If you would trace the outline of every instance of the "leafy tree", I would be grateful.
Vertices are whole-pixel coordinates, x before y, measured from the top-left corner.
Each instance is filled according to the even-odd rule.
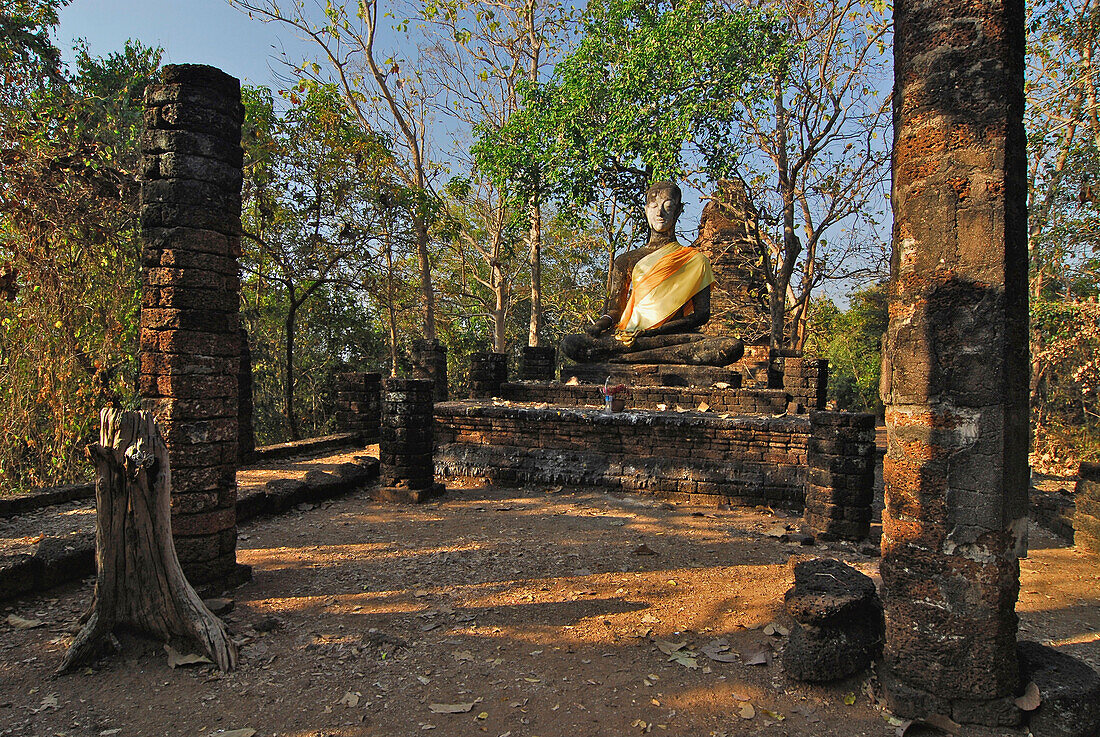
[[[523,107],[498,132],[483,130],[479,163],[501,179],[528,192],[552,192],[558,202],[590,206],[599,203],[601,190],[610,193],[613,202],[604,210],[614,220],[624,213],[640,225],[644,190],[649,182],[659,179],[679,179],[703,172],[714,180],[731,175],[734,163],[730,124],[738,117],[746,101],[760,94],[783,61],[786,51],[780,26],[770,15],[741,8],[730,9],[710,1],[599,0],[590,3],[583,17],[582,40],[556,67],[550,81],[525,85]]]
[[[428,0],[420,13],[437,38],[426,48],[427,73],[441,91],[439,112],[464,123],[464,134],[472,131],[481,139],[494,136],[520,108],[521,100],[520,86],[537,84],[550,61],[563,43],[565,32],[571,27],[572,13],[560,2],[539,3],[534,0]],[[488,262],[490,274],[485,286],[494,294],[494,350],[501,352],[511,286],[500,258],[504,230],[514,231],[520,217],[526,220],[525,240],[530,289],[528,345],[539,346],[542,317],[541,264],[543,191],[517,178],[483,145],[474,145],[470,184],[480,193],[479,199],[491,206],[484,210],[488,245],[479,242],[473,250]],[[486,195],[495,200],[490,205]]]
[[[387,57],[378,50],[380,0],[359,0],[350,14],[346,4],[327,3],[317,19],[303,0],[229,0],[230,4],[264,22],[283,23],[314,42],[323,62],[281,59],[292,71],[295,79],[303,80],[299,93],[309,84],[332,85],[365,136],[383,126],[393,152],[389,165],[411,196],[412,225],[420,281],[423,322],[421,336],[429,340],[436,339],[435,300],[431,270],[430,229],[438,213],[439,199],[433,185],[440,168],[430,160],[428,150],[430,96],[419,70],[393,56]]]
[[[0,254],[4,299],[0,306],[0,415],[6,431],[0,447],[0,483],[8,487],[44,485],[77,478],[85,472],[79,449],[93,437],[99,406],[130,401],[134,394],[140,287],[139,270],[141,247],[137,232],[137,182],[143,89],[158,71],[160,52],[129,41],[121,52],[96,59],[79,46],[73,71],[60,67],[58,51],[46,43],[59,3],[17,3],[13,14],[3,16],[4,31],[0,52],[9,62],[4,75],[14,83],[0,92]]]
[[[801,348],[806,336],[806,319],[814,291],[826,280],[864,279],[884,275],[888,240],[877,233],[889,175],[889,96],[879,91],[888,88],[890,57],[884,52],[890,38],[890,20],[880,0],[761,0],[755,5],[785,17],[791,55],[778,69],[769,95],[755,98],[738,121],[737,146],[752,197],[764,214],[757,250],[769,288],[770,338],[773,345]]]
[[[852,293],[848,309],[842,313],[830,299],[817,299],[812,303],[807,342],[807,350],[814,355],[828,358],[830,371],[828,395],[841,409],[881,413],[882,407],[878,389],[881,372],[881,340],[888,323],[888,298],[885,282]]]
[[[1099,50],[1096,30],[1100,25],[1100,3],[1095,0],[1037,0],[1029,5],[1029,51],[1027,59],[1025,123],[1028,139],[1029,274],[1031,309],[1031,403],[1035,432],[1035,457],[1038,467],[1066,470],[1080,458],[1096,458],[1100,426],[1092,364],[1097,348],[1097,312],[1093,301],[1100,292],[1100,192],[1093,183],[1100,181],[1100,106],[1097,95],[1098,73],[1094,61]]]
[[[338,322],[350,328],[357,318],[366,323],[366,315],[351,301],[344,300],[340,290],[360,290],[369,267],[371,247],[378,248],[380,189],[386,185],[382,171],[390,153],[379,136],[363,132],[362,127],[350,116],[337,91],[329,85],[307,85],[284,116],[275,116],[272,96],[267,89],[246,88],[243,93],[246,109],[245,136],[248,154],[243,220],[250,247],[244,252],[243,265],[247,274],[245,303],[253,307],[255,319],[281,317],[281,378],[284,424],[292,440],[301,437],[295,404],[298,399],[313,397],[319,367],[316,352],[305,382],[300,381],[296,367],[304,306],[321,299],[325,307],[311,307],[313,314],[344,315]],[[347,356],[349,341],[335,347],[329,339],[327,362],[320,353],[322,367]],[[306,334],[315,340],[326,326],[312,324]]]

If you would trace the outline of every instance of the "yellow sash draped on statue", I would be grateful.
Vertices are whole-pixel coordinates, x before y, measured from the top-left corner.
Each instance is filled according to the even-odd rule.
[[[661,324],[678,312],[696,293],[713,283],[714,279],[710,261],[696,249],[673,241],[641,259],[634,267],[631,276],[631,294],[616,330],[630,335]]]

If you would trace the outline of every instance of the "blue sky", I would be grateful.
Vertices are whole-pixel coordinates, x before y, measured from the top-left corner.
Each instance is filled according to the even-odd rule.
[[[276,49],[285,47],[292,57],[303,55],[309,49],[286,28],[254,21],[222,0],[73,0],[69,6],[62,9],[56,42],[70,59],[74,39],[85,38],[93,55],[100,56],[120,49],[130,37],[150,46],[162,46],[166,63],[201,63],[213,65],[249,83],[278,86],[271,69],[278,69],[278,62],[272,59]]]

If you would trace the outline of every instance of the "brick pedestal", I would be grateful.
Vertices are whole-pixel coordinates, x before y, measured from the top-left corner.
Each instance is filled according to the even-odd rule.
[[[790,357],[783,360],[783,387],[789,395],[797,413],[824,409],[827,396],[828,372],[828,361],[824,359],[797,357]]]
[[[817,411],[810,413],[811,429],[808,452],[809,475],[806,493],[804,520],[818,538],[825,540],[832,539],[861,540],[867,537],[871,521],[874,480],[875,419],[873,414]]]
[[[447,401],[448,397],[447,364],[447,347],[438,341],[426,340],[421,339],[412,341],[411,360],[416,378],[433,382],[434,401]]]
[[[239,310],[240,199],[242,155],[240,135],[242,116],[239,81],[214,68],[196,65],[165,65],[161,82],[146,89],[145,132],[142,139],[141,219],[143,242],[143,296],[140,326],[141,368],[139,387],[144,404],[163,425],[172,471],[172,528],[179,560],[191,583],[218,581],[236,574],[236,474],[238,459],[239,377],[241,365]]]
[[[552,346],[524,346],[522,349],[520,375],[520,379],[526,381],[551,381],[555,378],[556,349]]]
[[[507,355],[502,353],[486,352],[476,352],[471,354],[471,363],[469,381],[469,398],[477,398],[498,396],[501,386],[508,380],[507,361]]]
[[[1018,554],[1026,533],[1028,421],[1026,170],[1023,113],[1024,7],[1022,0],[973,0],[965,4],[900,1],[895,5],[895,59],[893,195],[894,220],[890,320],[885,342],[882,387],[889,443],[884,465],[885,494],[881,569],[888,631],[882,679],[891,711],[906,718],[945,713],[958,722],[1000,726],[1018,723],[1021,715],[1011,701],[1019,685],[1015,607],[1019,583]]]
[[[434,483],[433,385],[429,380],[389,378],[383,382],[382,399],[382,430],[380,442],[381,482],[378,497],[385,501],[419,503],[443,492],[442,486]]]
[[[364,444],[379,443],[381,422],[381,377],[380,373],[356,372],[348,372],[337,375],[337,402],[336,423],[337,431],[344,433],[357,433],[362,436]]]
[[[1081,550],[1100,557],[1100,464],[1086,462],[1080,464],[1075,496],[1075,508],[1073,520],[1074,536],[1074,544]]]

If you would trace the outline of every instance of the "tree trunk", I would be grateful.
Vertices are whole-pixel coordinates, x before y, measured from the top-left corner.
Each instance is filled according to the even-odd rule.
[[[530,287],[530,300],[531,304],[528,345],[536,348],[539,344],[542,321],[541,286],[541,209],[536,198],[532,198],[529,212],[530,226],[528,235],[529,245]]]
[[[388,227],[385,232],[386,244],[387,278],[387,306],[389,325],[390,359],[391,357],[390,376],[397,377],[398,363],[396,312],[394,301],[394,281],[392,243]]]
[[[414,220],[414,227],[416,240],[418,263],[421,277],[422,305],[424,317],[424,339],[431,341],[436,341],[436,329],[434,315],[434,297],[431,276],[428,248],[429,236],[427,224],[419,214]]]
[[[297,305],[292,295],[285,323],[285,372],[284,411],[292,442],[300,439],[300,434],[295,415],[294,398],[295,373],[294,368],[294,340]]]
[[[101,424],[99,443],[88,448],[96,466],[96,549],[97,577],[93,601],[83,626],[65,655],[58,672],[65,672],[95,656],[103,642],[117,626],[127,627],[175,644],[176,648],[185,651],[194,645],[223,671],[233,670],[237,663],[237,649],[221,621],[211,613],[185,578],[176,555],[171,529],[170,506],[171,474],[167,449],[160,430],[150,413],[105,408],[100,412]]]

